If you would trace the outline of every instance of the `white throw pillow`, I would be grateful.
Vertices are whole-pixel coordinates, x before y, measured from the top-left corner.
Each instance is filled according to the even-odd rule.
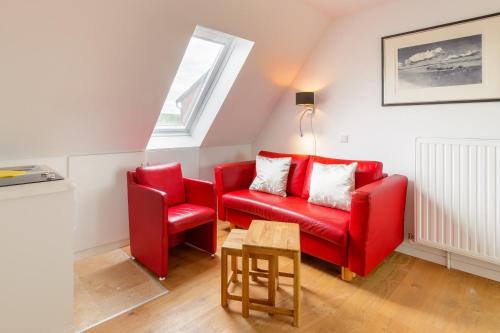
[[[308,202],[319,205],[350,211],[351,207],[352,192],[355,190],[355,172],[358,164],[355,162],[351,164],[323,164],[314,162],[312,169]]]
[[[291,163],[291,157],[279,158],[269,158],[258,155],[256,158],[256,176],[249,189],[286,197],[286,191],[288,175]]]

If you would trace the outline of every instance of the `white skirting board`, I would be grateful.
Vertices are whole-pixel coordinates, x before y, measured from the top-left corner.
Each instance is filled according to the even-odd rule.
[[[448,252],[434,248],[420,245],[406,241],[395,250],[398,252],[424,260],[442,265],[447,267],[448,261],[448,254],[450,257],[450,268],[455,269],[500,282],[500,266],[494,264]]]
[[[129,245],[130,243],[128,238],[122,240],[109,243],[98,246],[80,251],[74,253],[74,259],[75,261],[98,255],[118,249]]]

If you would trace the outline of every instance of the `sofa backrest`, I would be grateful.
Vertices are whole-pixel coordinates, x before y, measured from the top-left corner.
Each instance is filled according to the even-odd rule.
[[[310,196],[309,195],[310,179],[314,162],[325,164],[349,164],[354,162],[358,163],[355,175],[355,187],[356,189],[363,186],[383,178],[383,163],[376,161],[361,161],[330,158],[318,156],[310,156],[305,177],[303,189],[301,196],[306,199]]]
[[[309,159],[310,155],[289,154],[277,153],[266,151],[260,151],[258,155],[271,158],[290,157],[292,158],[292,160],[288,177],[287,188],[287,195],[296,196],[301,196],[304,186],[304,182],[308,166]]]
[[[144,185],[165,192],[167,196],[168,205],[174,205],[185,202],[185,196],[184,183],[180,163],[171,163],[162,165],[142,167],[137,168],[135,176],[137,180],[138,184]]]

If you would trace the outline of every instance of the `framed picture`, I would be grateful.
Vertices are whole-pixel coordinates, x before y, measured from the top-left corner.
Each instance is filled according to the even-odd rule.
[[[409,32],[385,37],[382,38],[382,106],[451,103],[482,102],[500,101],[500,13],[494,14]]]

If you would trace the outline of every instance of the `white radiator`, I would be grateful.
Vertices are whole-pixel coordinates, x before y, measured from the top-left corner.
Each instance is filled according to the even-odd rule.
[[[444,139],[416,139],[415,194],[415,242],[494,263],[500,263],[500,140]]]

